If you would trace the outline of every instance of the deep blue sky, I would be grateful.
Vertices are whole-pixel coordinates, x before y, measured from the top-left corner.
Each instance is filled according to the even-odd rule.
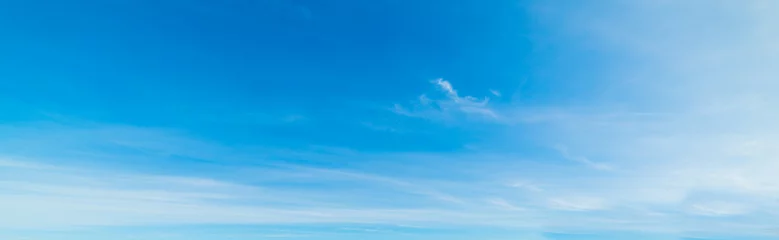
[[[0,206],[0,238],[69,239],[566,239],[759,239],[776,237],[777,203],[779,180],[772,172],[777,113],[772,109],[775,71],[769,62],[776,60],[772,12],[773,4],[762,2],[699,1],[646,3],[553,1],[397,0],[355,1],[262,0],[207,1],[87,0],[58,1],[0,1]]]

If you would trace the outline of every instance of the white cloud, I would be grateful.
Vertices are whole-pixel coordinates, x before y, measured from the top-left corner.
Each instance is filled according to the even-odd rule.
[[[441,78],[434,80],[433,83],[435,84],[443,91],[446,93],[447,97],[448,97],[453,100],[456,101],[460,99],[457,92],[453,87],[450,82],[447,81]]]
[[[489,90],[491,94],[497,97],[501,97],[502,96],[501,92],[500,92],[496,90],[491,89]]]
[[[32,135],[14,134],[25,140],[17,143],[3,141],[6,148],[14,148],[14,144],[23,144],[38,149],[57,145],[49,138],[63,131],[70,135],[69,147],[92,150],[91,155],[127,162],[123,155],[89,147],[113,138],[112,144],[132,146],[149,158],[164,161],[165,156],[183,153],[207,159],[213,156],[243,156],[252,159],[263,158],[263,167],[226,162],[227,166],[211,167],[195,176],[184,176],[170,173],[153,175],[133,173],[132,169],[104,168],[77,162],[77,166],[57,165],[47,168],[20,168],[16,166],[36,166],[41,164],[27,160],[9,167],[24,172],[0,175],[0,211],[11,217],[0,217],[0,229],[54,229],[102,226],[130,226],[206,224],[355,224],[410,225],[426,227],[482,226],[514,229],[581,230],[629,230],[663,232],[697,230],[697,226],[680,226],[673,223],[689,216],[707,216],[733,214],[748,216],[772,205],[764,200],[775,191],[752,177],[763,176],[770,180],[770,168],[761,175],[726,174],[728,168],[711,168],[696,170],[695,166],[674,165],[678,172],[669,172],[667,167],[644,164],[608,171],[584,171],[575,164],[551,164],[538,159],[519,160],[516,155],[485,153],[462,154],[420,153],[369,153],[347,150],[286,151],[282,150],[226,148],[214,144],[146,129],[138,129],[178,147],[163,149],[157,144],[128,144],[127,138],[122,127],[107,127],[103,129],[48,129],[43,132],[20,130]],[[355,162],[348,168],[330,169],[272,161],[276,159],[298,158],[314,162]],[[60,162],[59,157],[74,157],[55,153],[66,151],[52,147],[41,158],[41,162]],[[707,217],[704,221],[711,224],[726,224],[726,219]],[[189,144],[198,146],[207,151],[193,152],[180,147]],[[746,227],[732,226],[711,231],[747,230]],[[121,129],[95,138],[94,132],[106,133],[110,129]],[[745,195],[749,208],[738,205]],[[753,226],[768,226],[763,222]],[[19,159],[12,156],[3,159]]]
[[[607,171],[608,170],[613,170],[613,167],[609,165],[602,163],[592,161],[586,157],[573,155],[569,152],[567,147],[560,145],[559,145],[554,148],[556,149],[561,153],[564,158],[569,160],[583,164],[594,169]]]
[[[5,213],[0,219],[1,229],[52,229],[97,226],[155,225],[162,224],[254,224],[299,223],[409,223],[419,222],[447,223],[446,217],[465,217],[461,213],[430,209],[397,208],[376,206],[367,208],[358,206],[369,203],[373,197],[355,199],[354,194],[347,194],[347,189],[336,188],[324,193],[314,189],[301,189],[297,190],[272,187],[252,186],[199,178],[162,176],[135,175],[92,170],[88,176],[79,171],[46,171],[30,176],[4,176],[0,182],[0,211]],[[418,187],[404,185],[394,180],[364,175],[349,174],[345,177],[377,182],[381,184],[399,185],[398,194],[402,195],[408,187],[413,194],[420,191]],[[321,181],[337,182],[338,178],[319,171],[307,171]],[[429,196],[440,197],[431,191],[419,193]],[[288,174],[303,174],[300,168]],[[347,173],[336,173],[340,176]]]
[[[405,107],[399,104],[394,105],[393,111],[401,115],[423,118],[441,121],[454,121],[462,119],[475,117],[479,119],[493,120],[497,120],[501,117],[489,106],[489,99],[485,97],[481,99],[470,96],[460,96],[457,91],[450,82],[443,79],[437,79],[431,82],[446,96],[442,99],[431,99],[427,94],[420,95],[418,102],[409,107]]]

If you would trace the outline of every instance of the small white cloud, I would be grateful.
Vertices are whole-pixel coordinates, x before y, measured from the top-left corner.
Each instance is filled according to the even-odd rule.
[[[454,99],[458,99],[459,97],[456,90],[455,90],[450,82],[445,80],[441,78],[438,79],[433,82],[437,84],[439,88],[447,94],[450,98]]]
[[[491,89],[489,90],[491,94],[497,97],[501,97],[502,96],[501,92],[500,92],[496,90]]]
[[[457,91],[450,82],[443,79],[437,79],[432,82],[441,92],[445,94],[445,98],[441,99],[431,99],[428,95],[422,94],[412,107],[405,107],[398,104],[394,105],[393,111],[398,114],[406,116],[439,120],[453,120],[460,117],[478,117],[495,120],[500,117],[493,109],[488,106],[489,98],[479,98],[471,96],[460,96]]]

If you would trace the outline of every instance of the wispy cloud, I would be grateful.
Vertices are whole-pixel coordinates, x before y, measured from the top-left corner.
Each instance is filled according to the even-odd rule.
[[[491,199],[488,199],[487,202],[491,204],[499,207],[506,210],[513,211],[525,211],[526,209],[519,207],[516,206],[501,198],[495,198]]]
[[[501,97],[502,96],[501,92],[500,92],[496,90],[491,89],[489,90],[491,94],[497,97]]]
[[[520,182],[515,182],[508,185],[515,188],[517,188],[524,189],[530,191],[538,192],[543,190],[542,188],[534,184],[522,181],[518,181]]]
[[[0,159],[0,167],[4,168],[17,169],[49,169],[55,167],[51,165],[35,163],[27,161],[21,161],[9,159]]]
[[[707,203],[701,203],[693,204],[690,209],[693,214],[708,216],[726,216],[746,214],[748,211],[746,207],[741,204],[734,203],[720,202],[709,202]]]
[[[352,151],[276,151],[232,148],[180,136],[170,132],[136,128],[147,136],[165,140],[169,144],[179,146],[190,144],[201,146],[204,152],[193,152],[177,147],[166,149],[156,144],[130,144],[126,141],[108,141],[115,146],[129,146],[144,153],[144,157],[164,161],[167,156],[185,154],[207,159],[225,156],[266,157],[262,165],[233,162],[201,172],[162,171],[154,174],[137,172],[137,168],[123,152],[107,151],[106,139],[123,139],[126,127],[102,126],[87,130],[62,126],[42,132],[19,129],[15,131],[35,133],[33,138],[24,137],[23,143],[38,149],[46,149],[50,153],[36,156],[40,161],[24,160],[4,165],[0,170],[19,174],[0,174],[0,210],[13,218],[0,218],[3,229],[62,229],[101,226],[132,226],[206,224],[325,224],[410,225],[428,227],[478,226],[523,229],[542,227],[558,231],[579,229],[676,231],[687,227],[670,224],[668,218],[751,213],[736,205],[690,199],[702,189],[730,191],[726,182],[716,180],[720,174],[704,175],[686,167],[680,176],[656,173],[652,167],[635,173],[616,168],[610,176],[599,176],[581,172],[581,168],[573,164],[519,162],[514,155],[477,154],[467,155],[436,153],[371,153]],[[129,163],[128,167],[115,167],[87,162],[76,162],[72,165],[54,164],[61,157],[93,156]],[[59,135],[64,130],[72,141],[69,146],[92,152],[88,155],[56,154],[67,150],[45,146],[56,146],[47,134]],[[293,156],[316,162],[356,162],[370,160],[372,164],[338,168],[271,160],[275,158],[286,159]],[[584,224],[603,220],[622,221],[621,225],[602,225]],[[697,177],[715,180],[701,186]],[[754,193],[769,193],[771,189],[755,188]],[[92,135],[118,128],[113,134]],[[665,196],[681,191],[682,198]],[[722,218],[709,218],[710,223],[722,222]],[[648,215],[646,211],[661,212],[666,215]],[[769,203],[755,202],[754,209]],[[743,182],[754,180],[743,175]],[[129,135],[141,142],[136,133]],[[2,159],[17,159],[14,155]],[[543,215],[543,224],[537,221]]]
[[[84,175],[80,172],[58,171],[37,172],[31,176],[4,176],[0,182],[0,210],[13,218],[0,218],[3,228],[55,229],[76,227],[175,224],[262,224],[295,223],[398,223],[431,222],[445,223],[450,221],[436,218],[447,216],[452,217],[464,214],[444,210],[404,208],[384,206],[369,206],[371,197],[354,199],[354,194],[341,187],[329,187],[329,193],[310,188],[298,189],[286,189],[268,186],[256,186],[199,178],[124,174],[111,171],[105,172],[92,169],[90,175]],[[320,174],[315,178],[334,184],[339,179]],[[376,180],[372,178],[360,177],[359,179]],[[289,174],[301,174],[300,170]],[[432,193],[423,192],[426,196]]]
[[[558,145],[554,148],[560,152],[565,159],[580,163],[597,170],[613,170],[612,166],[602,163],[592,161],[586,157],[574,155],[569,152],[568,148],[562,145]]]
[[[405,107],[399,104],[395,105],[393,110],[397,113],[406,116],[424,118],[435,120],[446,120],[451,121],[460,118],[477,117],[475,118],[497,119],[500,117],[489,105],[489,98],[478,98],[470,96],[461,96],[448,80],[441,79],[437,79],[431,82],[437,87],[437,89],[445,95],[443,99],[432,99],[425,95],[421,95],[418,100],[410,107]]]

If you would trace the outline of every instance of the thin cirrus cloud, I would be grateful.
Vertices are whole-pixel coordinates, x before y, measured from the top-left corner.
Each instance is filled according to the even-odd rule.
[[[501,92],[498,91],[493,89],[491,89],[489,90],[491,94],[497,97],[501,97],[502,96]]]
[[[60,130],[71,135],[70,147],[90,149],[89,154],[61,152],[55,148],[48,148],[51,152],[18,160],[16,156],[5,156],[3,170],[15,174],[3,174],[0,178],[0,208],[14,218],[2,218],[4,229],[68,229],[105,226],[151,226],[179,224],[329,224],[411,225],[427,228],[443,228],[461,226],[497,227],[524,230],[540,227],[554,231],[589,229],[621,231],[652,231],[667,233],[701,230],[699,224],[721,224],[729,222],[716,216],[748,216],[771,203],[759,201],[761,188],[730,189],[740,185],[714,181],[703,185],[695,178],[706,177],[716,181],[721,175],[716,172],[696,172],[661,173],[648,169],[637,172],[621,168],[602,174],[581,172],[588,167],[576,164],[556,164],[517,159],[514,155],[499,156],[483,153],[467,155],[406,153],[378,154],[355,151],[326,154],[297,152],[295,156],[324,161],[353,161],[357,159],[370,159],[383,165],[381,172],[372,163],[344,168],[327,168],[272,161],[290,153],[278,150],[274,157],[249,149],[232,148],[150,129],[143,135],[158,139],[158,144],[131,146],[143,153],[142,157],[164,161],[168,156],[180,153],[207,158],[211,156],[231,156],[221,151],[242,153],[233,155],[237,158],[265,157],[266,166],[243,166],[237,163],[219,167],[209,167],[210,172],[145,174],[130,167],[126,170],[108,169],[88,160],[68,167],[57,163],[59,158],[125,158],[125,154],[104,150],[106,141],[121,145],[138,140],[138,135],[120,135],[127,132],[122,126],[102,126],[98,129],[62,126],[41,131],[15,128],[17,139],[3,140],[4,152],[10,153],[15,144],[24,144],[31,149],[44,149],[53,143],[46,138],[60,136]],[[404,159],[429,166],[423,171],[403,163],[390,164],[383,159]],[[707,232],[750,230],[744,227],[732,226]],[[201,146],[202,152],[183,151],[188,145]],[[623,225],[599,225],[606,220],[623,223]],[[750,200],[749,210],[735,201]],[[700,218],[681,225],[676,221],[694,218]],[[94,132],[112,133],[95,138]],[[768,223],[752,222],[758,226],[770,227]],[[165,150],[160,148],[169,145],[179,146]],[[453,174],[442,178],[441,171]],[[744,183],[752,179],[741,176]]]
[[[448,80],[441,79],[437,79],[432,82],[441,93],[443,93],[444,97],[434,99],[430,98],[426,95],[420,95],[419,99],[409,107],[398,104],[394,105],[394,112],[398,114],[413,117],[424,118],[433,120],[452,121],[462,117],[493,120],[501,118],[489,105],[489,98],[479,98],[471,96],[461,96]]]
[[[586,157],[574,155],[570,153],[566,146],[558,145],[554,148],[559,151],[562,156],[566,159],[579,163],[583,164],[594,169],[606,171],[613,170],[614,167],[607,164],[593,161]]]

